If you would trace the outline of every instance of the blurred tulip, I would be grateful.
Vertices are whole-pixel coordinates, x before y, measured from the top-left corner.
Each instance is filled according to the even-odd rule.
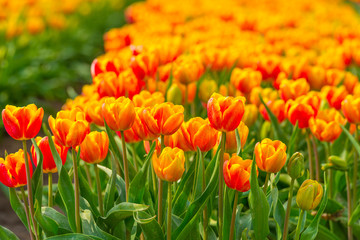
[[[303,79],[291,80],[283,80],[279,88],[279,94],[281,97],[285,102],[291,99],[295,99],[302,95],[303,95],[307,94],[310,89],[310,87],[306,80],[307,79],[301,78]]]
[[[194,82],[198,80],[204,72],[205,70],[200,60],[197,56],[187,55],[183,55],[179,57],[178,57],[174,63],[173,70],[174,78],[178,80],[181,83],[186,85],[192,82]]]
[[[33,138],[37,135],[40,130],[44,113],[43,108],[37,108],[34,104],[30,104],[24,107],[18,107],[10,105],[6,105],[5,109],[2,112],[2,118],[4,126],[7,132],[10,136],[16,140],[27,140]]]
[[[317,139],[321,140],[319,141],[331,142],[337,139],[340,135],[342,131],[340,124],[344,124],[345,122],[343,118],[339,112],[332,108],[333,109],[327,109],[319,111],[315,119],[313,116],[309,121],[309,126],[311,131]]]
[[[200,101],[206,103],[207,103],[210,98],[212,94],[212,93],[217,92],[218,86],[215,80],[209,79],[204,79],[200,84],[199,89],[199,93],[198,93]]]
[[[252,88],[259,87],[262,79],[262,77],[261,73],[250,68],[240,69],[241,68],[236,68],[232,70],[230,81],[235,87],[237,89],[242,92],[246,94],[251,92]]]
[[[237,150],[236,131],[234,130],[235,131],[226,132],[226,136],[225,151],[228,153],[235,153]],[[248,135],[249,133],[249,129],[244,122],[241,121],[238,127],[237,127],[240,137],[241,145],[242,150],[247,140]],[[218,137],[218,143],[220,143],[221,135],[219,132]]]
[[[154,170],[157,176],[162,180],[168,181],[169,182],[173,182],[177,181],[181,178],[185,168],[184,169],[185,158],[183,150],[176,148],[165,147],[162,151],[160,155],[154,154],[152,157],[152,161]]]
[[[245,124],[246,126],[251,127],[256,121],[258,117],[258,109],[256,105],[252,104],[246,104],[245,107],[244,114],[242,120]]]
[[[347,90],[346,90],[345,86],[336,87],[332,86],[326,86],[321,90],[328,102],[330,106],[338,110],[341,109],[341,104],[348,94]]]
[[[133,103],[130,99],[123,97],[117,99],[110,97],[105,100],[102,106],[102,115],[107,124],[112,130],[117,131],[124,131],[132,127],[136,117],[135,108]]]
[[[285,104],[284,100],[280,99],[278,99],[274,101],[269,100],[266,104],[278,120],[280,124],[285,118]],[[270,118],[264,105],[260,105],[259,110],[261,114],[266,121],[270,121]]]
[[[80,147],[80,158],[86,162],[91,164],[98,163],[102,162],[106,157],[108,152],[109,144],[109,140],[107,135],[106,132],[101,132],[93,131],[86,136],[84,140],[81,144]]]
[[[289,176],[293,179],[295,179],[299,178],[303,175],[305,171],[304,162],[304,157],[301,153],[297,152],[290,157],[290,158],[287,165],[287,172]]]
[[[278,140],[273,141],[273,140],[266,138],[259,142],[255,145],[255,149],[254,152],[257,165],[261,170],[266,172],[269,173],[276,173],[280,171],[284,165],[285,164],[287,155],[286,154],[286,145],[280,141]]]
[[[342,105],[342,107],[341,108],[343,113],[346,118],[350,123],[359,124],[360,122],[360,97],[355,97],[351,95],[349,95],[343,100]]]
[[[134,96],[132,100],[136,108],[137,107],[152,107],[157,104],[163,103],[165,99],[162,93],[161,92],[157,92],[151,93],[145,90],[144,90]]]

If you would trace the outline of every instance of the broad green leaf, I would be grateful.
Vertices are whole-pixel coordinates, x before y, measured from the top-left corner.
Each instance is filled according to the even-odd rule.
[[[120,151],[114,137],[113,131],[110,129],[105,120],[104,119],[104,124],[106,131],[107,134],[109,139],[110,147],[112,151],[116,157],[116,160],[120,160],[119,159],[121,155]],[[123,165],[122,161],[118,161],[121,163],[119,164],[122,172],[124,171],[123,169]]]
[[[137,212],[134,217],[135,220],[140,226],[146,239],[149,239],[164,240],[164,234],[158,222],[156,221],[155,216],[151,216],[145,212],[141,211],[142,212]]]
[[[118,175],[116,175],[116,188],[117,188],[121,203],[126,201],[125,196],[125,183],[123,179]],[[98,168],[104,172],[105,172],[110,178],[112,174],[112,170],[109,169],[109,168],[99,165],[98,164]]]
[[[344,206],[343,206],[337,201],[333,199],[328,199],[328,201],[326,207],[324,211],[326,213],[333,214],[337,212],[342,211],[344,208]]]
[[[210,180],[205,190],[200,197],[198,197],[195,201],[190,204],[187,211],[183,221],[179,227],[174,231],[172,235],[172,239],[184,239],[185,237],[188,233],[191,228],[191,223],[194,223],[199,215],[203,209],[207,201],[215,189],[216,189],[218,181],[218,173],[219,161],[216,161],[216,164]]]
[[[272,213],[275,220],[276,227],[276,231],[277,239],[281,239],[282,237],[284,223],[285,217],[285,211],[283,206],[280,201],[278,197],[278,190],[276,186],[272,189],[271,193],[272,203],[271,209],[272,207]]]
[[[23,204],[18,197],[15,188],[9,188],[10,203],[12,208],[20,219],[21,221],[27,229],[29,229],[28,226],[25,209]]]
[[[12,232],[8,229],[2,226],[0,226],[0,239],[13,240],[19,240],[19,238]]]
[[[340,156],[342,152],[347,148],[343,147],[346,146],[347,142],[347,135],[343,130],[342,132],[338,138],[331,144],[331,154],[333,155]],[[346,129],[348,129],[350,125],[348,122],[345,126]]]
[[[45,233],[47,237],[57,235],[59,227],[58,223],[54,220],[45,216],[42,215],[41,207],[38,207],[35,212],[35,218],[38,223]]]
[[[55,236],[47,238],[45,239],[50,240],[102,240],[102,238],[87,235],[78,233],[69,233],[71,234],[67,234]]]
[[[110,226],[113,226],[118,222],[132,216],[134,212],[144,211],[148,209],[147,205],[131,203],[127,202],[123,202],[121,203],[116,205],[108,212],[107,216],[102,218],[105,223]]]
[[[360,217],[360,205],[359,203],[353,212],[349,220],[349,225],[353,226],[355,223]]]
[[[195,161],[196,162],[195,169],[196,170],[195,175],[195,182],[193,190],[193,198],[196,198],[201,195],[202,191],[203,173],[203,168],[202,153],[198,147],[197,150],[197,155]]]
[[[300,129],[298,127],[298,121],[297,121],[295,126],[294,126],[292,134],[290,138],[290,140],[288,146],[288,158],[292,156],[295,151],[296,142],[298,135],[300,131]]]
[[[115,198],[115,194],[116,172],[116,166],[115,159],[112,153],[110,153],[111,155],[111,161],[112,165],[111,166],[112,170],[111,173],[110,180],[107,185],[105,190],[104,205],[104,213],[107,214],[107,213],[114,205]]]
[[[234,199],[234,191],[231,189],[227,187],[225,187],[225,191],[224,193],[225,197],[224,202],[224,206],[223,225],[223,230],[222,228],[223,234],[223,239],[229,239],[230,229],[232,214],[232,209],[233,205],[231,200]]]
[[[38,159],[33,159],[33,161],[37,161],[37,166],[32,176],[31,182],[34,196],[34,204],[35,206],[37,201],[41,209],[42,202],[43,182],[43,156],[34,138],[32,138],[31,141],[35,149],[36,153]]]
[[[250,180],[250,186],[251,186],[250,190],[249,203],[251,211],[252,221],[255,237],[256,240],[261,240],[266,238],[270,231],[269,230],[268,218],[269,216],[269,205],[264,193],[262,189],[259,187],[258,182],[256,169],[255,160],[253,160],[251,169]]]
[[[119,239],[102,230],[97,226],[93,218],[92,214],[90,210],[84,210],[84,211],[80,213],[82,224],[83,233],[91,236],[95,236],[105,240],[116,240]]]
[[[78,171],[79,180],[80,196],[84,197],[87,200],[91,207],[91,209],[93,213],[96,217],[100,216],[100,214],[97,207],[97,197],[92,191],[86,178],[85,177],[83,171],[82,173],[82,169],[79,168]]]
[[[352,144],[359,155],[360,155],[360,146],[358,142],[357,141],[347,129],[342,125],[339,126],[341,127],[343,131],[346,135]]]
[[[151,147],[150,151],[146,158],[143,166],[142,167],[131,182],[130,184],[129,191],[129,201],[132,202],[137,203],[141,203],[144,194],[145,188],[146,185],[144,184],[146,181],[148,169],[151,161],[152,156],[154,152],[156,145],[154,141]]]
[[[45,218],[54,220],[57,224],[58,226],[58,230],[57,234],[64,234],[69,233],[72,231],[70,227],[69,223],[67,219],[64,215],[57,211],[53,208],[49,207],[42,207],[41,213],[42,211],[42,216]]]
[[[275,139],[277,139],[283,142],[288,142],[288,140],[286,136],[281,128],[277,118],[276,117],[271,111],[264,101],[260,94],[259,97],[259,98],[262,103],[264,106],[268,114],[271,121],[272,126],[274,127]],[[256,234],[256,231],[255,232]]]
[[[301,235],[301,236],[300,240],[311,240],[315,239],[318,233],[319,223],[321,219],[321,216],[323,213],[327,204],[328,198],[327,194],[328,188],[326,182],[324,188],[325,188],[322,200],[319,208],[314,218],[310,224]],[[325,176],[324,179],[326,179]]]

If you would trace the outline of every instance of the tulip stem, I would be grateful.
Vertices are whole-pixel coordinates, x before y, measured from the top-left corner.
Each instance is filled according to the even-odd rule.
[[[356,205],[357,201],[357,184],[358,166],[358,155],[356,150],[355,153],[354,162],[353,179],[353,193],[352,198],[353,198],[352,203],[352,207],[353,209]],[[356,141],[358,141],[358,126],[356,123],[355,136]]]
[[[314,179],[313,164],[312,154],[310,142],[309,136],[307,133],[306,137],[306,141],[308,150],[309,164],[310,179]]]
[[[347,195],[347,199],[348,215],[348,219],[349,219],[352,213],[352,203],[351,196],[350,183],[350,179],[348,171],[346,171],[345,174],[346,179]],[[348,240],[353,240],[352,228],[348,223],[347,232],[348,236]]]
[[[206,240],[208,239],[207,229],[208,223],[208,214],[207,205],[206,203],[203,212],[203,227],[204,235],[203,239]],[[205,153],[203,153],[201,158],[202,164],[202,188],[203,192],[205,191],[206,187],[205,162],[204,157],[205,159]]]
[[[270,174],[272,174],[267,172],[264,184],[263,189],[264,194],[266,195],[268,186],[269,184],[268,183],[270,178]]]
[[[300,233],[301,229],[301,225],[303,218],[304,214],[304,210],[301,210],[299,217],[297,226],[296,228],[296,232],[294,240],[299,240]]]
[[[22,196],[24,203],[24,205],[26,216],[27,221],[28,225],[29,232],[30,236],[30,239],[33,240],[34,238],[34,236],[31,230],[31,222],[29,217],[29,213],[28,204],[24,190],[24,188],[22,187],[20,187]]]
[[[131,146],[133,158],[134,166],[137,173],[138,170],[136,157],[137,156],[136,153],[135,144],[131,144]]]
[[[188,86],[189,85],[185,84],[185,90],[184,101],[185,115],[184,114],[185,118],[184,120],[187,120],[189,115],[188,106]]]
[[[158,192],[158,222],[161,227],[162,225],[162,203],[163,187],[163,183],[161,179],[159,177],[159,181],[158,185],[159,183]]]
[[[315,164],[315,169],[316,179],[319,183],[320,181],[320,163],[319,159],[318,152],[316,144],[316,141],[314,137],[309,136],[310,139],[311,137],[313,152],[314,152]]]
[[[99,211],[101,216],[104,216],[103,203],[102,196],[102,192],[100,180],[98,167],[96,163],[95,162],[94,166],[96,182],[97,187],[98,199]]]
[[[74,179],[75,201],[75,217],[76,231],[77,233],[81,233],[80,210],[79,199],[80,199],[79,188],[79,183],[78,172],[77,161],[76,152],[74,148],[72,150],[73,163]]]
[[[221,141],[221,149],[219,159],[220,164],[219,167],[219,199],[218,214],[219,222],[218,220],[219,228],[218,230],[219,234],[219,240],[222,240],[223,222],[223,207],[224,189],[224,185],[223,170],[224,160],[223,158],[225,153],[226,133],[227,132],[222,132]]]
[[[30,167],[29,167],[31,163],[29,163],[28,155],[27,150],[26,140],[23,140],[24,157],[26,170],[27,186],[28,193],[29,209],[30,215],[33,225],[35,238],[38,239],[37,229],[37,225],[34,218],[34,210],[32,193],[30,171]],[[30,229],[31,229],[30,225],[29,228]]]
[[[285,240],[287,239],[288,231],[288,225],[289,221],[290,213],[292,202],[293,194],[293,190],[295,179],[293,178],[292,177],[290,185],[288,201],[287,206],[285,218],[284,222],[283,239]]]
[[[125,182],[126,198],[126,202],[130,201],[129,200],[129,192],[128,194],[129,186],[129,174],[127,158],[126,151],[126,146],[125,142],[124,131],[120,131],[121,135],[123,155],[124,172]]]
[[[238,200],[238,191],[235,190],[235,196],[234,200],[232,216],[231,221],[230,231],[230,235],[229,239],[232,240],[234,239],[234,230],[235,222],[236,212]]]
[[[172,188],[172,182],[168,182],[168,204],[167,221],[167,240],[171,240],[171,230],[172,214],[171,216],[172,208],[172,191],[171,186]]]
[[[52,174],[50,171],[48,174],[48,206],[51,207],[53,206],[52,189]]]

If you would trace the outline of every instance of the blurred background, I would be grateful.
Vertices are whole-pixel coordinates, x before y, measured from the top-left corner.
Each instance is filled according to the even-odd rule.
[[[103,34],[112,28],[121,26],[125,23],[124,12],[125,7],[135,1],[129,0],[64,0],[60,1],[52,0],[0,0],[0,107],[1,111],[7,104],[21,106],[34,103],[45,108],[45,120],[49,114],[55,114],[65,102],[67,98],[77,95],[80,91],[81,86],[92,81],[90,70],[90,66],[93,59],[104,52]],[[19,239],[29,239],[28,234],[25,228],[11,208],[9,201],[2,191],[0,191],[0,225],[8,228],[18,235]],[[20,147],[5,132],[2,122],[0,120],[0,152],[2,157],[5,149],[9,152],[17,151]]]

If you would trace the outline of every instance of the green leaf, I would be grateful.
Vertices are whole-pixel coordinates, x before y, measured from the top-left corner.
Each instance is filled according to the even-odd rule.
[[[76,233],[75,212],[75,200],[74,189],[72,183],[68,174],[65,168],[61,168],[58,184],[58,188],[60,195],[65,207],[67,217],[72,230]]]
[[[97,207],[97,195],[94,194],[91,189],[88,182],[80,168],[79,167],[78,172],[80,193],[80,197],[81,196],[86,199],[91,207],[91,209],[93,213],[96,217],[100,216],[100,214]]]
[[[114,205],[115,198],[115,194],[116,172],[116,166],[115,159],[112,153],[111,154],[111,161],[112,165],[111,166],[112,168],[111,173],[110,180],[107,185],[105,190],[104,205],[105,215]]]
[[[199,148],[197,148],[197,156],[195,160],[196,162],[195,168],[196,172],[195,178],[195,182],[193,190],[193,197],[196,198],[201,195],[202,191],[203,169],[202,154]]]
[[[353,226],[355,223],[360,217],[360,205],[359,203],[351,215],[350,219],[349,220],[349,225]]]
[[[105,120],[104,119],[104,124],[106,131],[107,134],[109,139],[110,147],[112,151],[116,157],[117,160],[121,155],[120,151],[114,137],[113,131],[110,129]],[[124,171],[123,168],[122,161],[118,161],[121,163],[119,164],[122,172]]]
[[[13,240],[19,240],[19,238],[12,232],[6,228],[2,226],[0,226],[0,239]]]
[[[300,129],[298,127],[298,121],[297,121],[295,126],[294,126],[292,134],[290,138],[290,140],[288,146],[288,157],[291,157],[295,151],[296,142],[298,135],[300,131]]]
[[[135,220],[140,226],[146,239],[164,240],[164,234],[158,222],[155,220],[155,216],[151,216],[145,212],[141,211],[142,212],[136,212],[135,216],[134,217]]]
[[[15,189],[13,188],[9,188],[10,202],[12,208],[20,219],[21,221],[28,230],[29,230],[27,221],[25,209],[23,204],[18,197],[18,196]]]
[[[268,219],[269,215],[269,205],[262,189],[259,187],[258,182],[256,169],[255,160],[253,160],[251,169],[250,180],[250,191],[249,202],[251,211],[252,221],[254,231],[256,240],[265,239],[270,232],[269,229]]]
[[[121,203],[116,205],[108,212],[107,216],[102,218],[105,223],[110,226],[114,227],[116,223],[127,218],[132,216],[134,212],[144,211],[148,209],[147,205],[131,203],[129,202],[123,202]]]
[[[87,235],[78,233],[70,233],[72,234],[67,234],[55,236],[47,238],[47,240],[102,240],[102,238]]]
[[[344,208],[344,206],[343,206],[337,201],[333,199],[328,199],[328,201],[326,207],[324,211],[325,213],[334,214],[337,212],[342,211]]]
[[[357,141],[347,129],[342,125],[339,126],[341,127],[343,131],[346,135],[352,144],[359,155],[360,155],[360,146]]]
[[[33,159],[33,161],[37,161],[37,166],[32,176],[31,181],[34,197],[34,205],[35,207],[37,201],[41,209],[42,202],[43,182],[43,156],[34,138],[31,139],[31,140],[36,152],[37,157],[38,159],[37,160]]]
[[[273,211],[272,213],[275,220],[276,228],[277,239],[281,239],[282,237],[284,223],[285,215],[285,211],[283,206],[280,201],[278,197],[278,190],[276,186],[272,189],[271,193],[272,203],[271,209],[272,207]]]
[[[347,140],[347,135],[343,130],[339,137],[335,140],[333,144],[331,144],[331,151],[332,155],[341,156],[339,155],[343,154],[341,153],[347,149],[343,146],[346,146]],[[347,123],[345,126],[346,129],[349,129],[350,123]]]
[[[95,236],[105,240],[116,240],[119,239],[105,232],[98,227],[95,222],[93,218],[92,214],[90,210],[84,210],[84,211],[80,213],[82,223],[83,233],[91,236]]]
[[[42,215],[41,207],[38,207],[35,212],[35,218],[38,223],[40,226],[44,231],[47,237],[57,235],[59,227],[59,226],[56,221],[52,219]]]
[[[129,189],[129,201],[132,202],[137,203],[141,203],[142,201],[146,185],[144,184],[146,181],[148,169],[151,161],[152,156],[154,152],[156,145],[154,141],[151,146],[150,151],[145,160],[144,164],[140,170],[136,175],[132,181],[131,181]]]
[[[238,129],[236,127],[235,131],[237,146],[237,155],[241,157],[242,157],[242,151],[241,144],[242,146],[241,139]]]
[[[275,139],[277,139],[283,142],[288,142],[288,140],[286,136],[283,132],[278,121],[278,120],[275,115],[274,115],[266,104],[260,94],[259,97],[259,98],[262,103],[264,106],[268,114],[271,121],[271,123],[274,128]],[[256,231],[255,232],[256,234]]]
[[[56,222],[58,226],[57,235],[62,234],[64,234],[72,232],[69,223],[67,219],[64,215],[57,211],[53,208],[49,207],[42,207],[41,213],[42,211],[42,216],[47,219],[51,219]]]
[[[316,215],[315,216],[310,224],[301,235],[301,236],[300,240],[312,240],[316,238],[318,231],[319,227],[319,223],[321,219],[321,216],[323,213],[327,204],[328,198],[327,194],[328,188],[326,182],[325,183],[324,189],[325,188],[322,200],[319,208]],[[326,179],[326,176],[324,176],[324,179]]]
[[[125,196],[125,183],[123,179],[118,175],[116,175],[116,188],[117,188],[121,203],[126,201]],[[98,164],[98,168],[103,171],[104,171],[110,178],[112,174],[112,170],[109,169],[109,168],[99,165]]]
[[[50,149],[56,165],[57,167],[58,172],[60,173],[63,165],[62,166],[62,161],[60,156],[56,149],[54,142],[50,133],[45,124],[43,124],[43,129],[44,133],[48,136],[48,138]]]
[[[229,239],[230,229],[232,214],[232,209],[233,205],[231,200],[234,199],[234,191],[231,189],[227,187],[225,187],[225,191],[224,195],[225,195],[224,203],[224,207],[223,226],[222,233],[223,239]]]
[[[199,216],[207,201],[215,189],[216,189],[218,181],[218,173],[219,161],[216,161],[216,164],[210,180],[205,190],[200,197],[198,197],[195,201],[190,204],[187,211],[183,221],[179,227],[174,231],[172,235],[172,239],[184,239],[188,234],[192,227],[192,226],[196,221],[198,216]]]

